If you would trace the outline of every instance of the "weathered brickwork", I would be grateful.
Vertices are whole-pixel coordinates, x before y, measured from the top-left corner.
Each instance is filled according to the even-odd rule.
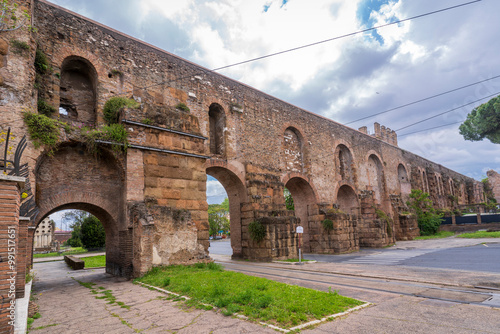
[[[17,177],[11,177],[0,174],[0,333],[14,333],[13,321],[15,318],[15,306],[16,298],[24,296],[24,288],[19,290],[19,284],[24,284],[24,276],[18,284],[19,273],[26,273],[23,269],[25,259],[23,247],[26,248],[26,238],[20,246],[20,239],[21,241],[19,222],[20,191],[24,186],[24,179]]]
[[[334,253],[354,251],[362,247],[381,247],[399,240],[412,238],[419,233],[415,218],[402,214],[409,209],[404,205],[412,188],[430,192],[436,208],[482,202],[482,184],[448,169],[397,147],[397,138],[392,130],[376,125],[376,136],[367,135],[366,129],[358,131],[306,111],[154,47],[43,1],[35,1],[33,16],[38,31],[35,35],[24,30],[5,37],[0,47],[4,67],[0,71],[3,82],[0,91],[4,99],[0,107],[0,124],[9,124],[17,136],[25,135],[26,129],[22,121],[22,109],[34,107],[39,99],[43,99],[60,111],[53,116],[77,124],[103,125],[103,106],[109,98],[119,95],[135,99],[141,105],[135,109],[121,110],[120,121],[128,132],[130,146],[126,153],[116,154],[105,144],[99,145],[100,155],[95,156],[87,151],[88,146],[80,137],[62,133],[59,145],[52,156],[30,143],[23,158],[30,166],[30,178],[40,212],[32,227],[49,214],[65,208],[83,209],[93,213],[102,221],[106,231],[108,272],[123,275],[140,275],[155,265],[207,261],[208,245],[208,220],[206,194],[207,174],[216,177],[226,189],[229,199],[233,256],[263,260],[296,256],[298,247],[295,226],[302,225],[303,251]],[[37,78],[38,90],[34,89],[34,54],[37,47],[47,55],[52,70]],[[255,220],[262,222],[267,232],[266,240],[256,244],[249,236],[248,225]],[[7,42],[13,36],[29,43],[31,49],[24,57],[11,52]],[[329,216],[329,209],[336,213],[333,232],[324,232],[320,223]],[[283,193],[285,186],[294,198],[295,211],[286,211]],[[24,2],[31,9],[31,1]]]
[[[493,170],[491,170],[487,172],[488,182],[490,187],[497,202],[498,203],[500,203],[500,174]]]

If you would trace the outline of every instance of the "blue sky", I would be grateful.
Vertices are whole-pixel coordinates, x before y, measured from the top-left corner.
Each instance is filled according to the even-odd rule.
[[[310,111],[342,123],[348,122],[472,83],[500,75],[500,46],[498,42],[500,1],[484,0],[475,4],[381,29],[375,32],[345,38],[313,47],[225,70],[221,73]],[[353,0],[253,0],[140,0],[52,0],[57,4],[209,68],[214,68],[306,44],[350,33],[370,27],[464,3],[464,0],[395,0],[389,1]],[[460,107],[455,111],[400,131],[399,146],[466,175],[479,179],[490,169],[500,170],[500,146],[486,142],[466,142],[458,133],[458,124],[408,135],[412,132],[462,121],[478,102],[465,107],[460,106],[500,91],[500,79],[495,79],[481,84],[372,118],[350,124],[355,129],[366,124],[371,131],[375,121],[396,130],[427,117]],[[221,197],[220,191],[214,190],[215,182],[208,182],[208,193]]]

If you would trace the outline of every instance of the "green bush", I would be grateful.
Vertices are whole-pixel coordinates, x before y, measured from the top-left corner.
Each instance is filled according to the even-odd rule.
[[[38,113],[46,116],[50,116],[54,113],[56,112],[56,108],[47,103],[46,101],[42,99],[38,99],[37,106]]]
[[[118,123],[118,119],[120,110],[125,107],[135,108],[139,107],[139,103],[134,100],[123,97],[113,97],[106,101],[103,109],[104,119],[108,125],[114,124]]]
[[[24,52],[30,50],[30,46],[25,42],[13,39],[13,40],[10,41],[11,46],[14,48],[13,52],[17,54],[22,55],[26,53]]]
[[[329,231],[333,230],[334,227],[333,222],[333,221],[329,219],[326,219],[322,221],[323,228],[327,231]]]
[[[266,231],[265,227],[261,222],[257,221],[254,221],[250,223],[248,227],[251,239],[257,242],[259,242],[265,239],[266,235]]]
[[[429,194],[417,189],[412,189],[410,196],[410,201],[407,202],[407,204],[415,213],[417,217],[418,224],[420,231],[420,235],[425,236],[432,235],[437,233],[441,224],[442,218],[441,220],[442,214],[438,214],[432,205],[432,201],[428,198]]]

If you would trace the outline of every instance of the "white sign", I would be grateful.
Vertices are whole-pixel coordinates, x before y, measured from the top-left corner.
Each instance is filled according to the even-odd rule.
[[[296,229],[296,233],[303,233],[303,227],[301,226],[297,226]]]

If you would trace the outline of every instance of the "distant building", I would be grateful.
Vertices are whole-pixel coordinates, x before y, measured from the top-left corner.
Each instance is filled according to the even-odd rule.
[[[55,226],[54,222],[49,219],[50,218],[45,218],[38,226],[35,232],[34,239],[34,251],[40,251],[51,250],[54,239]]]
[[[58,242],[61,245],[67,241],[71,236],[72,231],[56,230],[54,234],[54,240]]]

